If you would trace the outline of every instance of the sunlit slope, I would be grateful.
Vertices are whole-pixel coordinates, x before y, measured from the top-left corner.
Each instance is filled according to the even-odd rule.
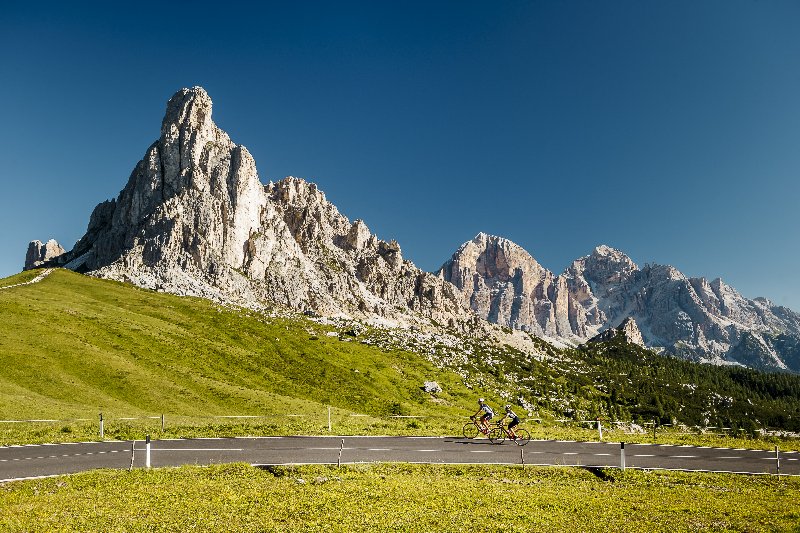
[[[318,412],[327,405],[378,416],[400,411],[415,414],[465,413],[459,406],[472,406],[475,393],[467,390],[454,373],[437,370],[419,356],[405,352],[384,352],[353,339],[349,342],[326,336],[319,326],[301,319],[266,319],[254,313],[223,309],[208,301],[146,291],[121,283],[101,280],[58,269],[40,283],[0,291],[0,417],[4,419],[77,417],[97,414],[97,409],[118,415],[169,413],[193,416],[233,414],[267,414]],[[419,389],[424,380],[435,379],[446,389],[437,402]],[[11,284],[0,279],[0,286]]]

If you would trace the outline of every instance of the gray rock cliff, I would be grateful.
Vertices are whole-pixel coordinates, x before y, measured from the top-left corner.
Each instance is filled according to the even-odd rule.
[[[556,276],[545,269],[521,247],[503,238],[480,234],[459,248],[437,274],[461,289],[465,303],[480,317],[502,325],[530,331],[538,335],[568,342],[584,342],[601,332],[617,328],[630,318],[635,322],[645,345],[693,359],[723,364],[738,364],[761,369],[800,371],[800,314],[760,298],[749,300],[719,279],[689,278],[673,267],[665,265],[650,265],[640,268],[628,256],[616,249],[601,244],[591,254],[576,260],[561,275]]]
[[[47,263],[60,257],[66,252],[56,240],[50,238],[46,243],[36,240],[30,242],[27,251],[23,270],[28,270],[37,268]]]
[[[117,199],[100,203],[92,213],[86,234],[61,261],[70,268],[97,276],[131,282],[142,287],[251,306],[265,304],[335,315],[379,316],[407,322],[426,318],[446,324],[471,322],[475,319],[461,304],[456,287],[406,261],[397,242],[379,240],[360,219],[350,223],[314,184],[292,177],[265,186],[260,181],[253,158],[244,146],[235,144],[212,120],[212,100],[201,87],[178,91],[168,102],[159,139],[149,147]]]

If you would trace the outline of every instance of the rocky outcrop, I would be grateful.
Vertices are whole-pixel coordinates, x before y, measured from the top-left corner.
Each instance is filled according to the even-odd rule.
[[[623,252],[607,246],[598,246],[590,254],[575,261],[561,275],[556,276],[545,269],[522,248],[505,239],[480,234],[463,245],[439,271],[439,275],[462,290],[466,305],[483,318],[502,325],[530,331],[538,335],[574,342],[585,342],[603,331],[614,330],[630,317],[638,327],[628,332],[635,338],[641,337],[645,345],[694,359],[719,363],[735,363],[757,368],[800,371],[797,347],[800,342],[800,314],[775,305],[764,299],[748,300],[719,279],[688,278],[672,266],[650,265],[640,268]]]
[[[66,252],[56,240],[50,238],[46,243],[36,240],[30,242],[27,250],[24,267],[24,271],[40,267],[53,260],[61,256]]]
[[[573,332],[568,320],[569,308],[566,285],[538,263],[528,252],[509,240],[481,233],[463,245],[439,270],[436,275],[460,288],[464,302],[480,317],[501,325],[531,332],[539,336],[554,337],[571,337]]]
[[[589,339],[588,343],[592,343],[607,342],[619,337],[624,338],[625,342],[644,347],[645,345],[642,335],[634,319],[632,318],[626,318],[620,325],[606,330]]]
[[[462,306],[459,293],[452,285],[406,261],[397,242],[379,240],[360,219],[350,223],[314,184],[292,177],[267,185],[261,184],[253,158],[244,146],[235,144],[212,120],[212,100],[202,88],[182,89],[169,100],[159,139],[149,147],[117,199],[98,204],[91,216],[86,234],[62,260],[67,267],[93,275],[131,282],[142,287],[251,306],[273,305],[331,315],[379,316],[405,322],[431,318],[444,325],[473,323],[473,316]]]

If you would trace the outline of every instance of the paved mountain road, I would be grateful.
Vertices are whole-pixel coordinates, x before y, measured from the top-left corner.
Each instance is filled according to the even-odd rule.
[[[319,437],[298,436],[294,437],[228,438],[159,440],[151,442],[151,465],[155,467],[234,462],[245,462],[257,465],[292,464],[336,464],[343,439],[342,463],[377,462],[447,463],[464,464],[520,464],[522,449],[526,465],[615,466],[620,466],[620,444],[599,442],[533,441],[521,448],[512,443],[494,445],[484,438],[474,440],[451,437]],[[132,441],[107,441],[85,443],[30,445],[0,447],[0,481],[79,472],[97,468],[129,468]],[[775,451],[663,445],[625,444],[626,467],[749,473],[776,473]],[[782,474],[800,475],[800,452],[781,452],[780,469]],[[134,467],[143,467],[145,459],[145,441],[136,441]]]

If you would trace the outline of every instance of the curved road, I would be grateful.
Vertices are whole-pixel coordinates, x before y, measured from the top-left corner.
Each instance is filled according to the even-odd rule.
[[[472,440],[453,437],[414,437],[295,436],[291,437],[262,437],[162,440],[151,442],[151,465],[155,467],[233,462],[245,462],[256,465],[299,464],[336,464],[343,441],[341,463],[388,462],[478,464],[520,464],[522,459],[528,465],[558,465],[604,467],[620,467],[620,443],[556,441],[533,441],[521,448],[511,443],[494,445],[484,438]],[[79,472],[97,468],[129,468],[131,461],[132,441],[107,441],[102,442],[9,446],[0,448],[0,481]],[[643,444],[626,444],[625,449],[626,466],[634,468],[747,473],[776,473],[775,451]],[[800,454],[796,452],[780,452],[780,474],[800,475]],[[135,441],[134,467],[145,467],[145,441]]]

